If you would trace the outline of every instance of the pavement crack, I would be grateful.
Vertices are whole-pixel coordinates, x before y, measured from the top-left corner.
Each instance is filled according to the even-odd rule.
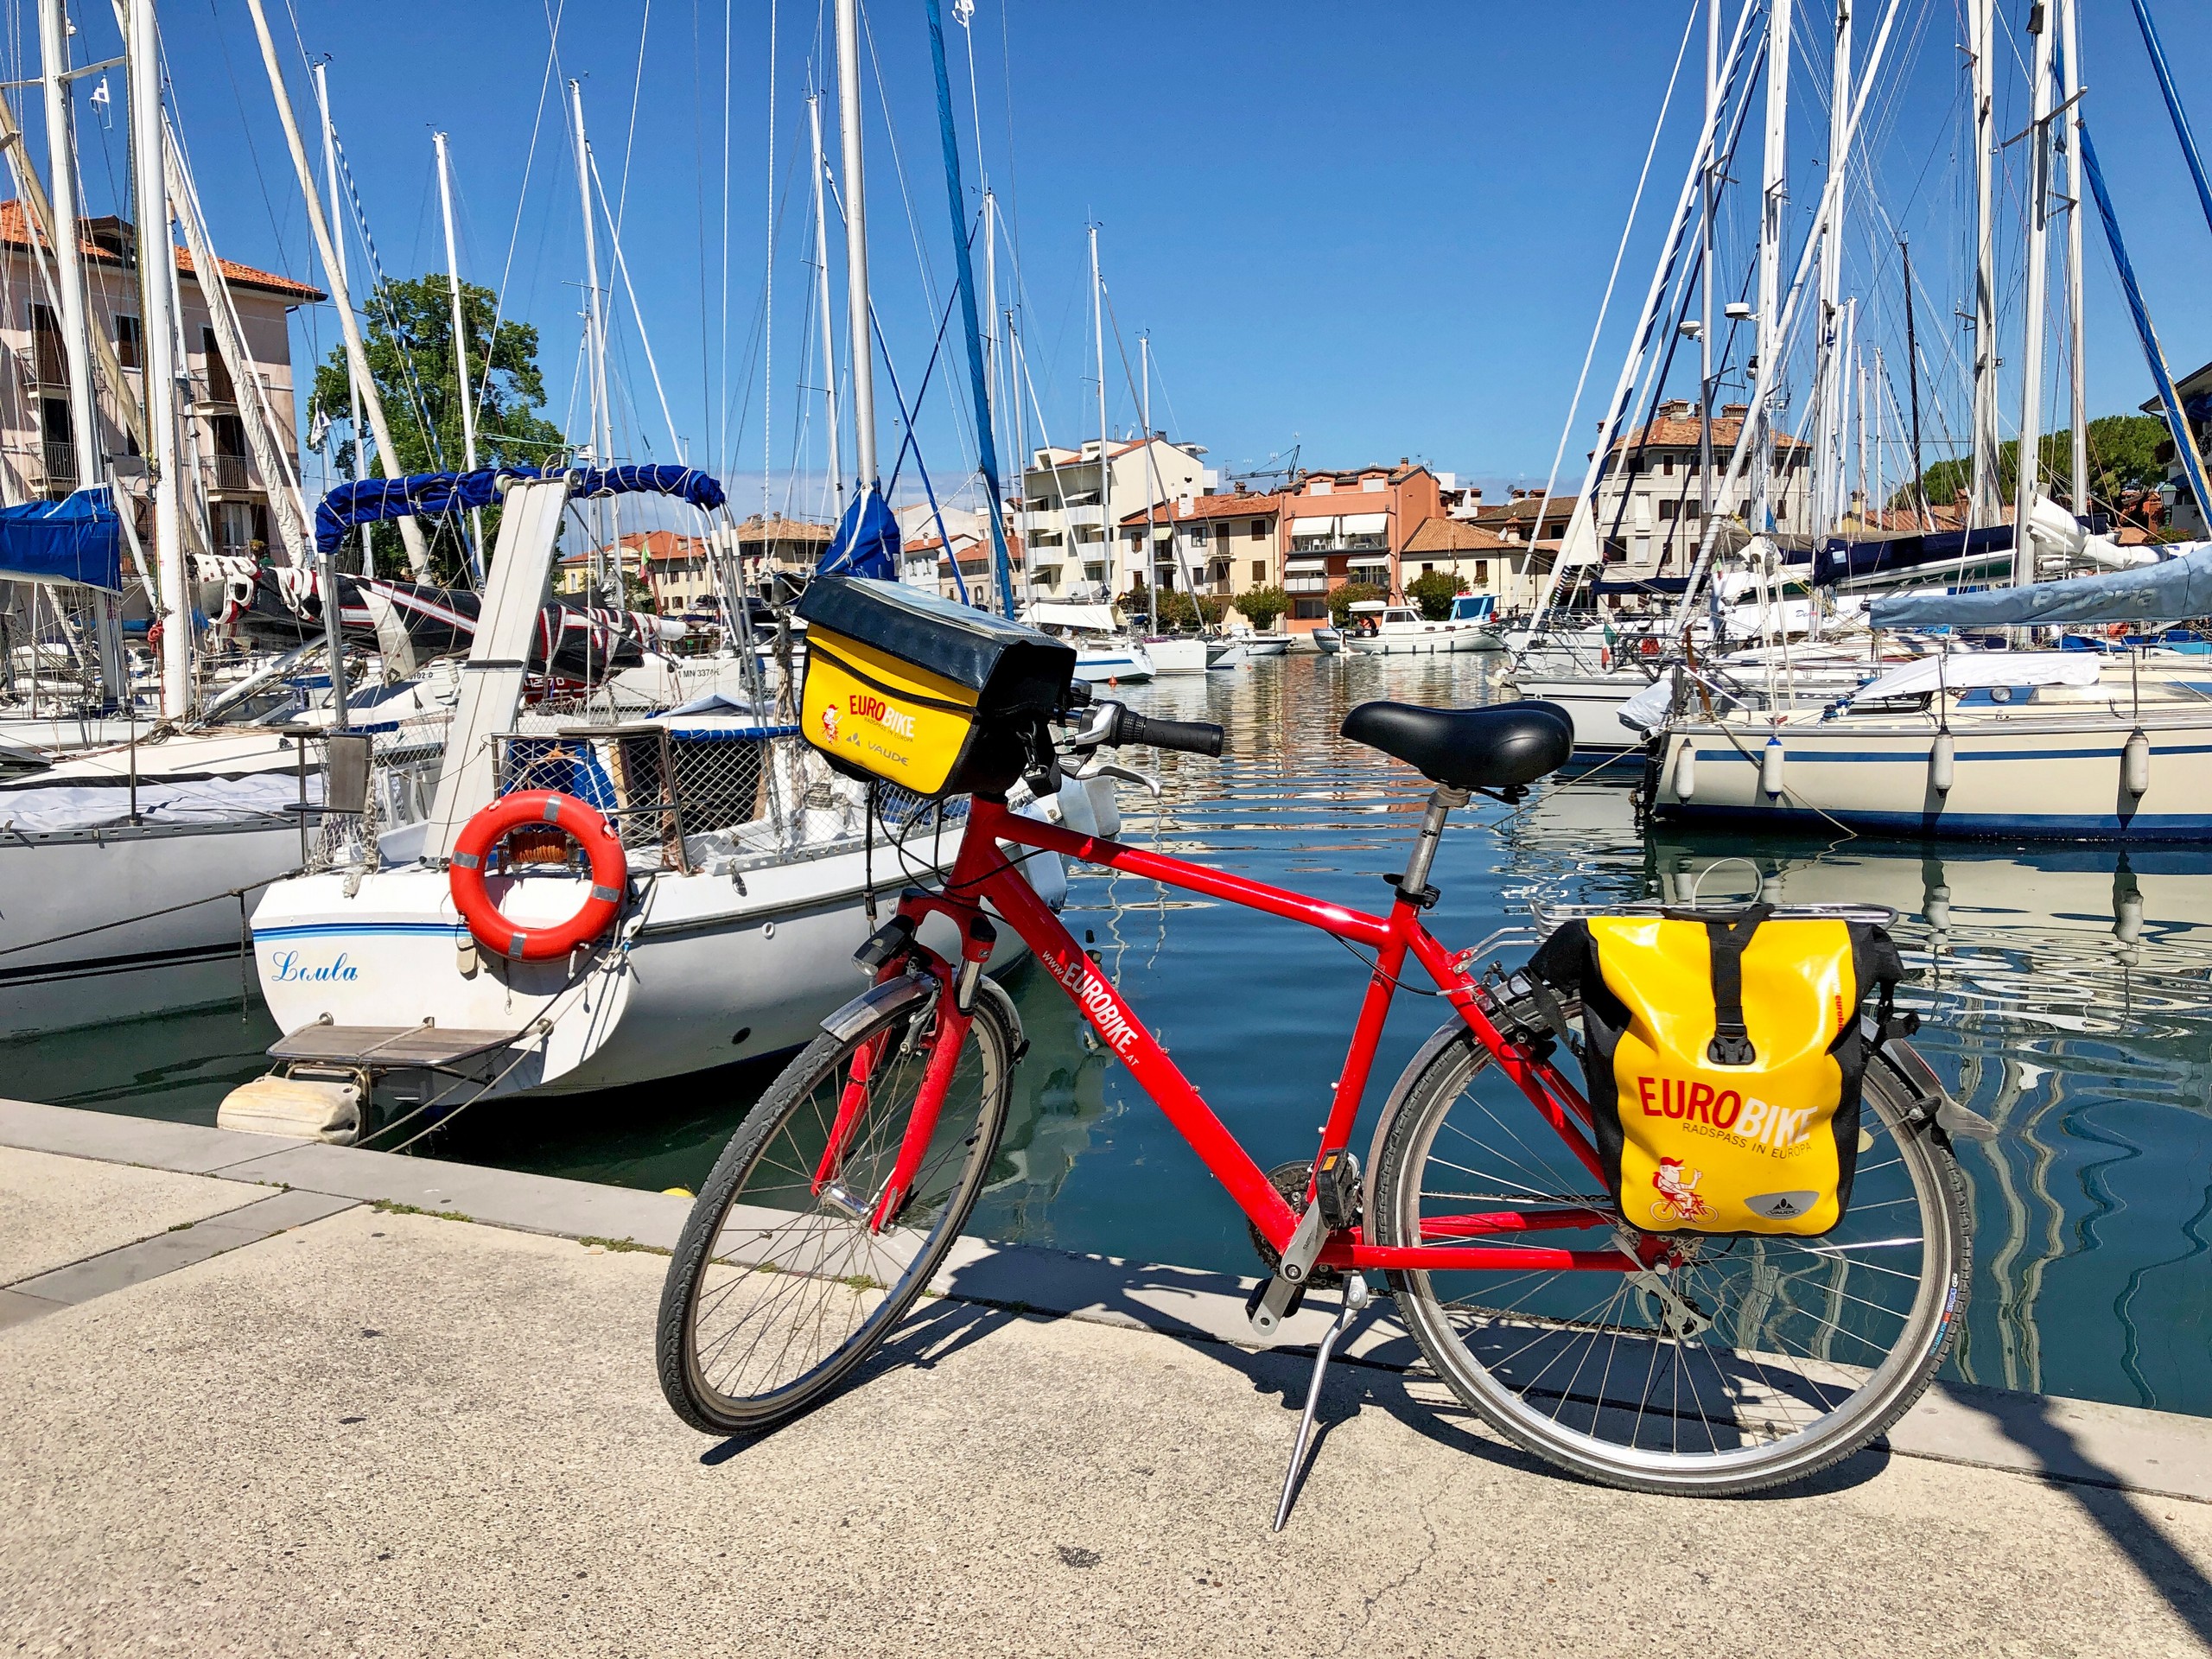
[[[1431,1518],[1431,1510],[1446,1495],[1451,1484],[1448,1478],[1437,1491],[1419,1505],[1417,1513],[1425,1535],[1425,1542],[1418,1556],[1400,1575],[1363,1596],[1360,1621],[1332,1651],[1341,1656],[1366,1633],[1382,1599],[1404,1589],[1435,1558],[1439,1546],[1438,1532]]]

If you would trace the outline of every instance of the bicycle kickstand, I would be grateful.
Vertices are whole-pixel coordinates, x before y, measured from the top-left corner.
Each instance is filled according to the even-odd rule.
[[[1279,1534],[1284,1529],[1294,1501],[1312,1439],[1326,1367],[1338,1342],[1371,1298],[1363,1276],[1356,1271],[1346,1273],[1344,1301],[1338,1315],[1320,1342],[1315,1359],[1299,1429],[1286,1475],[1280,1503],[1271,1530]]]

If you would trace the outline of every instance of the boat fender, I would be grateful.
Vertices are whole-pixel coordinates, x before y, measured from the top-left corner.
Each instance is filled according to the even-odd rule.
[[[1770,734],[1762,753],[1760,762],[1760,779],[1762,790],[1770,798],[1778,797],[1783,791],[1783,779],[1784,749],[1778,734]]]
[[[1677,754],[1673,773],[1675,793],[1680,800],[1686,802],[1694,799],[1696,785],[1696,748],[1694,741],[1685,741]]]
[[[582,800],[553,791],[519,791],[499,798],[472,817],[456,838],[448,877],[453,899],[473,938],[488,953],[511,960],[534,962],[556,960],[605,935],[617,918],[626,888],[627,861],[616,832],[605,817]],[[503,915],[493,904],[485,883],[485,867],[493,848],[510,832],[526,824],[552,824],[581,845],[589,861],[592,884],[583,905],[566,921],[548,926],[523,928]]]
[[[2150,779],[2151,750],[2147,735],[2139,728],[2131,733],[2123,747],[2123,785],[2128,794],[2139,798],[2146,793]]]
[[[1929,756],[1929,785],[1939,794],[1948,793],[1955,781],[1955,743],[1954,734],[1946,729],[1938,732],[1934,738]]]

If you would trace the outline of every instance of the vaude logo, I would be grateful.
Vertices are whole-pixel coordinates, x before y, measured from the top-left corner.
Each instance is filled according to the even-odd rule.
[[[916,721],[914,715],[896,709],[881,698],[855,692],[848,697],[848,710],[853,715],[874,722],[896,735],[911,740],[915,736]]]
[[[271,961],[274,979],[279,983],[306,982],[353,982],[358,976],[357,968],[348,961],[346,953],[342,950],[328,963],[302,963],[296,950],[285,950],[276,953]]]
[[[1054,975],[1069,991],[1100,1033],[1119,1055],[1126,1057],[1135,1041],[1136,1031],[1116,1002],[1109,985],[1091,971],[1088,958],[1079,957],[1057,964]]]
[[[1819,1196],[1809,1189],[1761,1194],[1747,1197],[1743,1201],[1746,1208],[1764,1217],[1774,1220],[1791,1219],[1805,1214],[1815,1206]]]

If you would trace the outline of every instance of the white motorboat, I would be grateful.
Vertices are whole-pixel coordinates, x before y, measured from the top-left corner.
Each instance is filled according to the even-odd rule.
[[[1156,677],[1205,673],[1210,665],[1208,642],[1198,634],[1167,636],[1148,636],[1141,643]]]
[[[1431,621],[1416,607],[1370,600],[1354,601],[1351,607],[1352,624],[1344,643],[1352,652],[1370,655],[1428,655],[1503,650],[1503,639],[1487,618],[1470,615]]]
[[[1245,658],[1250,660],[1286,656],[1289,652],[1292,642],[1290,635],[1280,633],[1240,633],[1231,637],[1242,646]]]
[[[1335,627],[1325,626],[1313,630],[1310,636],[1316,648],[1324,654],[1335,655],[1342,651],[1344,640],[1343,632]]]

